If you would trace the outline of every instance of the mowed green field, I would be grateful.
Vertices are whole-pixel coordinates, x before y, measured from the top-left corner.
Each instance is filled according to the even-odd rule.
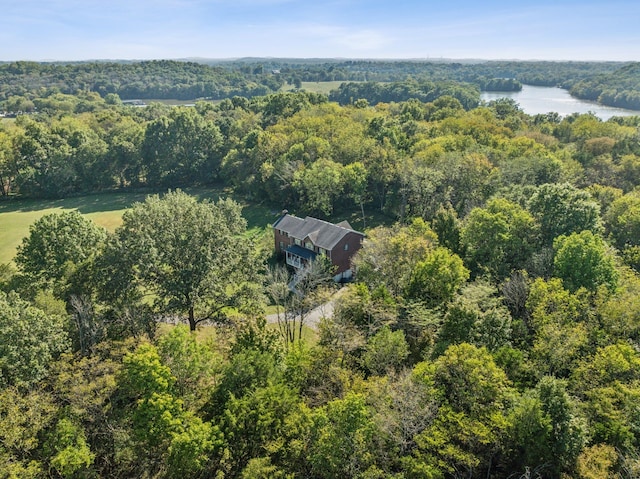
[[[29,232],[29,226],[40,217],[50,213],[60,213],[64,211],[78,210],[99,225],[113,232],[121,223],[122,213],[134,203],[143,201],[149,193],[131,192],[116,192],[99,194],[56,200],[20,200],[16,199],[0,201],[0,264],[11,262],[21,241]],[[243,215],[247,220],[250,233],[258,233],[277,219],[279,212],[262,205],[249,204],[241,198],[235,198],[243,207]],[[223,188],[187,188],[183,190],[201,199],[215,199],[235,196]]]
[[[301,89],[305,90],[310,92],[317,93],[329,94],[332,90],[338,89],[341,84],[346,82],[344,81],[329,81],[325,82],[301,82]],[[281,91],[291,91],[295,89],[294,84],[286,84],[282,87]]]

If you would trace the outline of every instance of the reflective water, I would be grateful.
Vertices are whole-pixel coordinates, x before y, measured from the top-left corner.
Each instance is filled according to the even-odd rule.
[[[486,102],[504,97],[511,98],[517,102],[525,113],[532,115],[551,112],[556,112],[563,117],[572,113],[586,113],[591,112],[603,120],[607,120],[613,116],[625,116],[640,115],[640,111],[604,106],[596,103],[574,98],[565,90],[560,88],[523,85],[521,92],[481,92],[481,99]]]

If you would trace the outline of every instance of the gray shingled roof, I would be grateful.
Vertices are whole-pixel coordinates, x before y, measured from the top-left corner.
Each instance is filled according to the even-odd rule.
[[[308,216],[304,219],[286,214],[274,223],[273,227],[286,232],[291,236],[298,239],[303,240],[308,237],[317,246],[327,250],[331,250],[347,233],[354,232],[363,236],[363,234],[352,229],[348,222],[344,221],[338,225],[314,218]]]

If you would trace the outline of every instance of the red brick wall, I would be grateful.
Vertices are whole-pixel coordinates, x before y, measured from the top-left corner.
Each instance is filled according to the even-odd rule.
[[[362,243],[362,236],[356,233],[348,233],[334,248],[330,253],[330,257],[332,262],[337,268],[334,274],[339,274],[351,268],[351,259],[361,247]],[[293,238],[286,235],[281,234],[280,230],[276,227],[274,230],[274,243],[276,252],[283,254],[285,249],[289,246],[294,244]],[[349,245],[347,250],[344,249],[346,243]],[[283,243],[283,248],[279,247],[281,242]]]
[[[330,256],[333,264],[337,266],[337,269],[334,274],[339,274],[351,268],[351,259],[362,246],[362,236],[356,233],[348,233],[333,249]],[[348,244],[348,249],[345,251],[345,244]]]
[[[293,238],[283,235],[279,232],[281,231],[274,227],[275,250],[279,253],[283,253],[285,249],[293,243]],[[282,250],[280,247],[280,242],[284,243],[284,247]]]

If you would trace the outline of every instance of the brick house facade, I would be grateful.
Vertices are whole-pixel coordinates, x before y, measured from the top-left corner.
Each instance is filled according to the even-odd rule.
[[[284,256],[287,264],[297,270],[301,270],[318,255],[326,255],[335,269],[334,281],[349,280],[352,276],[351,259],[361,247],[364,234],[353,230],[347,221],[336,224],[310,217],[300,218],[285,212],[273,225],[276,251]]]

